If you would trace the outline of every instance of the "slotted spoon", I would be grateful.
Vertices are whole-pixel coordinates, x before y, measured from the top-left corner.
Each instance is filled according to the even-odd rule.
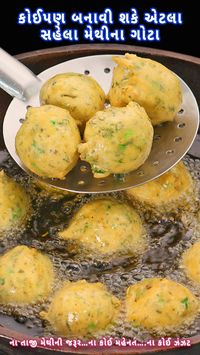
[[[142,184],[158,177],[171,168],[185,155],[190,148],[197,134],[199,122],[199,112],[196,100],[192,92],[185,82],[180,78],[183,96],[183,100],[181,109],[173,122],[169,122],[155,127],[154,132],[154,140],[151,152],[146,162],[137,170],[124,175],[118,174],[107,177],[108,178],[97,179],[93,177],[89,164],[79,160],[74,169],[68,174],[64,180],[52,179],[43,179],[30,172],[23,164],[16,153],[15,146],[15,136],[21,125],[26,114],[27,106],[39,106],[39,91],[42,83],[51,77],[59,73],[70,72],[80,73],[93,76],[107,93],[110,87],[114,65],[111,57],[116,54],[90,56],[73,59],[54,66],[35,76],[31,71],[18,61],[0,48],[0,87],[14,97],[7,110],[3,124],[3,133],[5,144],[10,154],[17,164],[29,174],[40,180],[54,187],[64,190],[83,193],[90,193],[109,192],[127,189]]]

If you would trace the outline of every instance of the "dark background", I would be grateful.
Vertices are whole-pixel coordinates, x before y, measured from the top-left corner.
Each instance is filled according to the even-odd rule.
[[[160,28],[161,34],[161,42],[139,42],[135,40],[127,39],[127,41],[120,43],[149,47],[158,48],[187,54],[200,57],[200,49],[198,32],[199,22],[198,15],[197,2],[189,0],[117,0],[113,1],[107,0],[92,0],[88,1],[66,0],[4,0],[1,11],[0,33],[1,39],[1,46],[6,50],[12,54],[16,54],[28,51],[52,47],[68,45],[73,43],[68,41],[52,42],[46,42],[39,38],[39,29],[44,27],[44,25],[25,25],[21,26],[17,24],[17,18],[19,13],[24,11],[25,7],[34,11],[38,8],[43,8],[45,12],[52,11],[61,11],[69,14],[76,11],[85,12],[102,12],[105,8],[110,7],[116,16],[118,12],[123,12],[130,11],[130,7],[135,7],[138,11],[140,15],[144,12],[150,10],[150,7],[155,7],[158,11],[171,12],[177,11],[183,13],[183,25],[157,25],[145,24],[150,28],[155,27]],[[80,36],[80,43],[92,43]],[[65,27],[73,28],[73,25],[67,24]],[[102,43],[96,39],[95,43]],[[123,27],[128,29],[127,25]],[[78,27],[76,23],[74,27]],[[48,27],[51,28],[50,24]]]

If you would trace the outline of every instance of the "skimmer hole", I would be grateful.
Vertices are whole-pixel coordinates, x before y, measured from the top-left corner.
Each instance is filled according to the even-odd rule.
[[[85,75],[89,75],[90,73],[90,71],[89,70],[85,70],[84,73]]]
[[[157,134],[155,135],[154,136],[153,140],[155,141],[159,141],[161,137],[161,136]]]
[[[142,176],[144,175],[144,172],[141,170],[140,169],[137,173],[137,175]]]
[[[184,113],[184,109],[180,109],[178,112],[179,115],[182,115]]]
[[[106,108],[107,108],[111,106],[109,102],[107,100],[104,105],[105,107]]]
[[[77,184],[81,186],[85,185],[85,181],[83,180],[79,180]]]
[[[20,118],[19,121],[21,124],[26,120],[24,118]]]
[[[159,165],[159,161],[154,161],[153,164],[155,166]]]
[[[166,151],[167,156],[168,155],[172,155],[174,152],[174,150],[170,150],[170,149]]]
[[[176,126],[179,128],[183,128],[187,125],[184,123],[180,123]]]
[[[106,73],[110,73],[111,69],[107,67],[107,68],[104,69],[105,74]]]
[[[178,136],[179,137],[175,137],[174,140],[175,142],[179,142],[182,141],[182,137]]]
[[[88,171],[88,170],[87,166],[82,165],[80,168],[80,171],[84,173]]]

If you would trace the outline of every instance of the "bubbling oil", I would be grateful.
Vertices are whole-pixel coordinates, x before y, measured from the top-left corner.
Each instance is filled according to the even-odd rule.
[[[22,185],[30,195],[33,207],[25,228],[16,229],[10,232],[4,237],[0,238],[0,250],[1,254],[14,247],[23,244],[37,249],[47,254],[52,260],[56,275],[56,281],[51,294],[47,301],[35,305],[21,306],[9,306],[1,305],[0,324],[4,326],[32,336],[45,336],[53,334],[52,328],[39,317],[40,312],[47,309],[56,290],[60,288],[64,280],[76,281],[82,279],[92,282],[103,282],[115,296],[121,299],[123,304],[127,287],[145,278],[154,277],[168,278],[187,286],[200,300],[200,288],[187,278],[180,266],[181,254],[196,241],[200,238],[200,160],[185,156],[184,161],[190,172],[194,182],[195,196],[185,196],[184,206],[176,209],[167,206],[166,211],[162,212],[152,208],[147,209],[144,205],[136,203],[134,205],[141,217],[146,230],[149,245],[145,252],[136,258],[122,255],[111,260],[97,258],[92,255],[85,257],[75,253],[73,247],[69,247],[66,242],[58,237],[58,231],[67,226],[75,212],[86,202],[103,197],[111,197],[121,201],[125,201],[130,204],[123,192],[107,194],[94,194],[56,196],[45,193],[19,168],[5,151],[0,151],[0,168]],[[124,306],[116,324],[99,335],[118,337],[122,336],[144,340],[166,334],[161,332],[157,334],[133,327],[125,322]],[[190,324],[185,324],[178,330],[170,331],[171,336],[179,336],[190,337],[200,333],[200,315]]]

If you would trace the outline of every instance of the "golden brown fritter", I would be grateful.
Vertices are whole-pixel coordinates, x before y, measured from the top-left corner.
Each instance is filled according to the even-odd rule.
[[[133,54],[126,53],[125,56],[113,57],[113,60],[118,64],[114,69],[112,83],[108,96],[109,99],[112,106],[121,107],[126,106],[129,102],[134,101],[138,103],[143,107],[144,107],[154,126],[155,125],[167,121],[173,121],[177,112],[179,111],[182,100],[182,93],[179,79],[176,75],[163,65],[153,60],[139,57]]]
[[[49,258],[45,255],[33,248],[30,248],[24,245],[21,245],[13,248],[0,257],[0,303],[5,304],[12,304],[19,305],[35,303],[39,302],[46,298],[51,291],[54,277],[54,273],[52,264]]]
[[[28,108],[25,122],[23,123],[16,136],[16,150],[21,160],[28,169],[34,173],[42,177],[63,179],[68,172],[74,167],[78,159],[78,153],[77,148],[80,141],[80,134],[76,123],[67,110],[51,105],[46,105],[39,107],[32,107]]]
[[[146,240],[144,231],[140,217],[134,209],[125,203],[121,203],[113,199],[98,199],[85,204],[74,216],[68,227],[61,232],[59,232],[59,236],[65,240],[74,242],[81,249],[81,253],[88,252],[93,255],[106,255],[110,256],[123,254],[136,255],[144,250],[146,245]]]
[[[105,177],[111,174],[126,173],[135,170],[145,162],[151,150],[153,135],[153,127],[144,109],[136,103],[131,102],[126,107],[120,108],[112,107],[98,112],[87,122],[84,134],[85,143],[80,144],[78,149],[80,154],[81,159],[90,163],[94,177],[98,178]]]
[[[42,87],[40,94],[40,98],[41,104],[50,104],[55,105],[68,110],[73,118],[80,124],[84,124],[98,111],[104,108],[105,97],[105,93],[97,82],[92,77],[81,74],[75,73],[62,73],[64,74],[59,74],[49,79]]]
[[[26,219],[27,213],[30,209],[30,201],[28,196],[24,190],[22,186],[17,183],[6,175],[3,170],[0,173],[0,233],[9,230],[22,224]]]
[[[126,320],[136,327],[140,327],[153,330],[175,329],[186,323],[193,321],[199,310],[199,300],[192,294],[190,290],[181,284],[165,278],[148,278],[150,279],[145,279],[129,287],[126,294]]]
[[[103,330],[116,321],[118,314],[120,303],[118,299],[108,292],[105,285],[101,283],[89,283],[84,280],[81,280],[76,282],[66,282],[62,288],[57,292],[51,303],[47,313],[42,312],[41,316],[45,318],[49,321],[56,333],[62,336],[89,336]]]

